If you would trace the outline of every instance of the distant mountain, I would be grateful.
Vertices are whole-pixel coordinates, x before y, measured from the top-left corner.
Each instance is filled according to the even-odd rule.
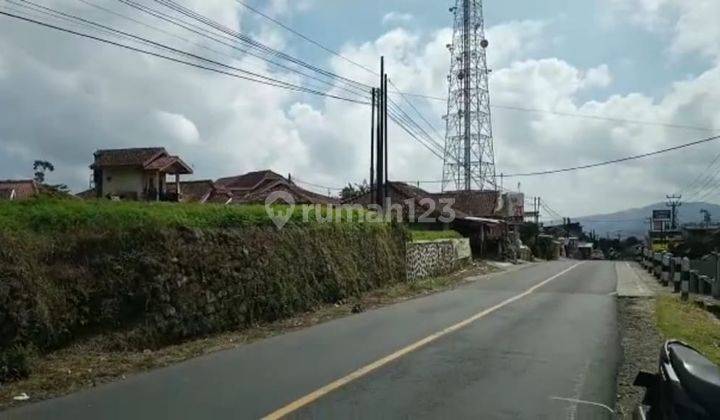
[[[606,214],[581,217],[572,219],[573,222],[580,222],[583,226],[585,232],[590,232],[594,230],[598,235],[615,237],[619,233],[624,237],[631,236],[644,237],[649,229],[648,218],[650,218],[653,210],[668,210],[666,203],[662,202],[639,208],[630,209],[618,212]],[[705,210],[709,211],[714,221],[720,220],[720,205],[713,204],[702,202],[690,202],[688,203],[683,203],[679,210],[679,223],[685,223],[700,222],[704,219],[699,210]]]

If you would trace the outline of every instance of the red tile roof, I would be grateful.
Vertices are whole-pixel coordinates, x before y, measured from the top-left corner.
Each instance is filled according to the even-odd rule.
[[[97,198],[97,193],[95,189],[96,188],[91,188],[76,194],[76,197],[87,200],[89,199],[93,199]]]
[[[193,173],[193,169],[178,157],[169,155],[165,148],[159,147],[151,147],[147,148],[109,149],[96,151],[94,155],[95,160],[91,167],[93,169],[108,167],[127,166],[136,167],[140,167],[147,170],[154,170],[166,172],[166,173],[189,174]]]
[[[143,166],[147,170],[155,170],[175,174],[192,174],[194,170],[177,156],[160,156]]]
[[[453,199],[454,203],[452,207],[455,210],[457,217],[498,217],[498,208],[499,193],[495,191],[465,191],[438,193],[431,193],[417,187],[401,182],[390,182],[390,196],[393,203],[402,204],[402,202],[409,199],[414,201],[417,208],[429,208],[430,205],[428,199],[432,200],[437,211],[442,210],[445,205],[439,201],[442,199]],[[345,203],[350,204],[356,203],[366,205],[374,202],[371,192],[366,194],[345,201]]]
[[[8,199],[19,200],[31,198],[37,195],[39,191],[39,187],[34,180],[0,180],[0,199]]]
[[[181,182],[181,202],[198,202],[202,203],[207,202],[225,203],[232,198],[232,194],[227,190],[217,185],[211,180],[201,180],[197,181],[191,181]],[[168,182],[167,189],[168,193],[176,193],[176,184]]]
[[[147,148],[108,149],[104,150],[99,150],[95,152],[95,161],[91,167],[98,168],[110,166],[140,166],[144,167],[157,158],[161,156],[168,156],[167,151],[162,147],[151,147]]]
[[[242,190],[251,190],[259,187],[261,183],[271,180],[275,180],[284,179],[284,177],[270,170],[264,170],[262,171],[250,172],[242,175],[217,179],[216,183],[227,188],[235,190],[235,189]]]
[[[301,188],[285,179],[281,179],[264,186],[259,189],[239,197],[236,194],[232,202],[235,204],[264,204],[268,196],[274,192],[281,191],[289,193],[293,198],[296,204],[339,204],[339,199],[318,194]]]
[[[491,217],[498,216],[500,193],[496,191],[451,191],[448,192],[433,194],[433,197],[440,199],[453,199],[454,203],[453,207],[457,210],[462,212],[471,217]]]

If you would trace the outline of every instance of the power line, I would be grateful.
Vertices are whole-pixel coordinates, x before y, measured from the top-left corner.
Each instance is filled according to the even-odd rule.
[[[324,84],[331,87],[335,87],[354,95],[363,99],[367,96],[366,92],[352,85],[348,85],[348,87],[339,86],[332,82],[303,72],[295,68],[290,67],[277,62],[246,49],[240,48],[233,44],[221,40],[217,38],[211,33],[207,31],[199,31],[187,26],[167,15],[163,16],[161,12],[150,9],[151,8],[143,9],[137,8],[133,5],[121,1],[121,3],[139,10],[154,17],[177,26],[237,51],[256,57],[274,66],[300,75],[304,77]],[[129,21],[146,28],[180,40],[195,46],[234,60],[239,58],[237,54],[233,55],[221,51],[171,32],[146,23],[137,19],[130,17],[111,9],[92,3],[87,0],[78,0],[79,2],[125,20]]]
[[[356,62],[353,60],[326,46],[315,40],[299,32],[291,27],[264,13],[248,5],[247,3],[240,0],[235,1],[252,12],[264,18],[306,41],[333,55],[334,55],[353,65],[366,71],[374,75],[378,75],[378,73],[368,67]]]
[[[425,117],[415,106],[397,87],[391,80],[388,81],[396,93],[400,94],[401,98],[410,106],[421,119],[438,137],[443,138],[438,131]],[[392,101],[391,99],[388,100]]]
[[[711,169],[717,164],[720,159],[720,152],[715,157],[702,172],[699,173],[685,188],[681,189],[680,193],[683,193],[690,199],[695,196],[703,193],[704,188],[711,182],[711,180],[717,176],[717,171],[714,175],[710,173]]]
[[[717,130],[711,128],[671,123],[638,120],[623,118],[618,118],[576,113],[508,105],[501,105],[491,104],[491,108],[516,111],[549,114],[567,117],[589,119],[611,122],[617,122],[644,125],[651,125],[671,128],[710,132],[716,132]],[[236,0],[236,2],[256,14],[275,24],[289,32],[329,53],[338,57],[349,63],[376,76],[377,72],[351,59],[328,47],[318,41],[307,36],[294,29],[288,25],[254,8],[241,0]],[[404,92],[400,91],[393,85],[397,91],[393,93],[406,97],[411,96],[440,101],[447,102],[448,98],[434,96],[422,94]]]
[[[550,114],[560,116],[573,118],[588,119],[611,122],[634,124],[641,125],[658,126],[668,128],[690,130],[708,132],[717,132],[719,129],[682,124],[640,120],[623,118],[609,117],[594,115],[559,111],[537,108],[525,107],[510,105],[505,105],[491,104],[491,108],[530,113]],[[448,98],[434,96],[416,93],[402,92],[403,95],[422,98],[432,100],[447,102]]]
[[[307,74],[297,69],[289,67],[261,54],[268,54],[270,50],[272,55],[286,60],[293,64],[315,71],[312,66],[305,63],[298,59],[288,59],[282,56],[283,53],[273,50],[268,47],[262,48],[255,46],[263,44],[257,43],[248,43],[241,39],[240,42],[248,46],[245,48],[241,48],[236,45],[238,38],[224,33],[216,33],[198,25],[167,14],[163,12],[145,5],[129,0],[117,0],[120,2],[139,11],[154,17],[159,20],[173,25],[230,48],[252,56],[264,61],[273,66],[294,72],[308,78],[333,86],[336,86],[331,83]],[[367,96],[366,89],[371,86],[365,86],[356,82],[350,83],[336,77],[331,73],[320,73],[325,77],[345,83],[347,87],[356,91],[360,89],[361,95]],[[250,51],[252,49],[260,52]],[[347,91],[347,88],[340,88]]]
[[[545,175],[569,172],[599,167],[629,161],[641,159],[674,151],[713,141],[720,139],[720,135],[711,137],[672,147],[652,152],[596,163],[585,165],[559,169],[524,173],[508,174],[502,175],[508,178],[525,177]]]
[[[263,44],[249,36],[231,29],[193,10],[183,6],[172,0],[154,0],[155,2],[164,6],[182,15],[197,21],[231,37],[264,52],[292,62],[299,65],[329,77],[337,78],[364,88],[370,88],[370,86],[328,71],[297,58]],[[129,0],[119,0],[125,3],[133,3]]]
[[[345,188],[327,186],[309,182],[293,177],[292,181],[297,183],[318,188],[325,190],[341,191]]]
[[[368,105],[369,103],[353,99],[318,91],[265,76],[227,65],[186,52],[180,53],[209,62],[219,66],[234,70],[248,75],[238,74],[223,70],[183,60],[159,53],[135,47],[74,30],[11,13],[0,11],[0,15],[2,15],[66,33],[125,49],[147,55],[152,56],[188,66],[213,72],[257,83],[293,91],[304,92],[359,104]],[[168,46],[168,50],[181,51]],[[161,44],[148,40],[147,41],[157,45]],[[143,38],[132,36],[141,39]]]

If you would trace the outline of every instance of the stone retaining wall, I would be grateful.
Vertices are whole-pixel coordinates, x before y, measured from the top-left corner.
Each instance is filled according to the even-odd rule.
[[[432,241],[420,241],[409,243],[407,247],[407,280],[415,280],[449,274],[467,264],[471,261],[472,257],[469,238],[451,239]]]

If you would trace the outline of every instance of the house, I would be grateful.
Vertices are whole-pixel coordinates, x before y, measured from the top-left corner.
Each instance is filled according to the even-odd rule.
[[[90,167],[93,171],[93,180],[96,197],[116,198],[135,200],[170,201],[178,201],[182,193],[180,175],[193,174],[193,169],[177,156],[172,156],[162,147],[111,149],[95,151],[94,162]],[[175,191],[170,194],[167,187],[167,175],[174,176]]]
[[[41,189],[41,188],[37,182],[33,180],[0,180],[0,201],[5,201],[7,200],[11,201],[28,199],[37,196]]]
[[[452,203],[452,208],[458,218],[482,218],[498,220],[513,219],[517,213],[523,218],[522,207],[516,209],[511,205],[519,200],[522,204],[523,200],[511,199],[511,194],[501,193],[497,191],[452,191],[437,193],[430,193],[420,188],[401,182],[388,182],[388,196],[392,206],[401,205],[404,209],[404,214],[408,216],[410,203],[414,204],[416,217],[427,211],[431,211],[427,216],[439,215],[447,203]],[[372,191],[344,201],[343,204],[360,204],[365,206],[375,203]],[[412,223],[417,220],[408,220]]]
[[[339,204],[339,200],[335,198],[312,192],[300,187],[293,182],[290,176],[286,178],[271,170],[258,171],[252,172],[241,175],[218,179],[215,183],[218,187],[230,192],[232,196],[231,204],[263,204],[271,193],[281,191],[288,193],[293,199],[296,204]]]
[[[501,255],[507,247],[506,240],[512,224],[519,217],[521,221],[524,216],[523,211],[524,197],[515,193],[501,193],[497,191],[454,191],[438,193],[430,193],[418,187],[400,182],[389,182],[387,194],[392,207],[402,209],[402,219],[412,224],[421,223],[420,217],[435,219],[434,223],[422,223],[420,227],[433,230],[452,228],[469,238],[474,254],[483,256],[496,251]],[[343,201],[343,204],[358,204],[367,206],[375,202],[373,191]],[[436,219],[444,214],[446,203],[450,203],[455,217],[451,223],[443,223]]]
[[[186,181],[180,183],[180,189],[182,192],[180,201],[186,203],[206,203],[227,204],[231,203],[233,197],[230,191],[211,180],[198,180],[196,181]],[[177,185],[170,183],[167,187],[168,194],[172,195],[177,193]]]

